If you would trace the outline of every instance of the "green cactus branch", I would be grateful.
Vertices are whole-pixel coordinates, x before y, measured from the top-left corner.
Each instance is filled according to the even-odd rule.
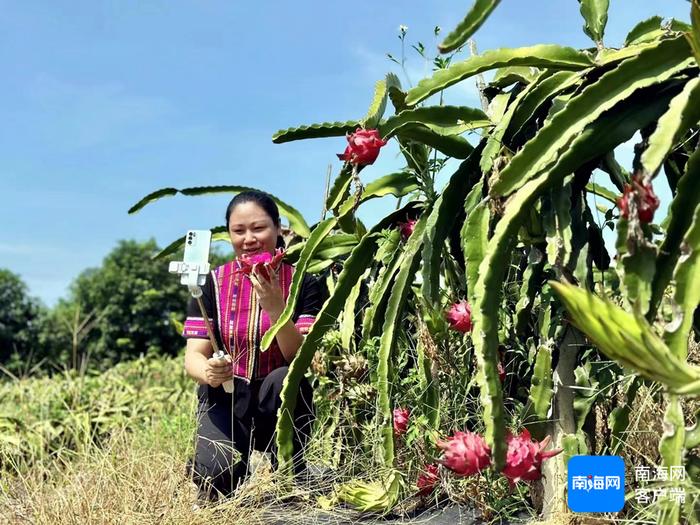
[[[367,113],[361,121],[363,129],[373,129],[377,127],[386,109],[388,95],[387,80],[385,79],[381,79],[375,85],[375,89],[373,98]]]
[[[158,190],[146,196],[128,210],[129,215],[135,213],[145,207],[145,206],[162,198],[181,194],[187,196],[196,196],[222,194],[227,194],[234,195],[241,192],[253,190],[254,191],[261,191],[254,188],[245,186],[231,185],[223,185],[219,186],[204,186],[190,187],[181,189],[169,188]],[[303,237],[308,237],[310,232],[309,227],[300,212],[290,205],[276,197],[271,195],[280,210],[280,214],[287,218],[291,228],[294,232]]]
[[[659,43],[654,47],[643,52],[600,77],[596,82],[588,86],[568,102],[564,108],[547,121],[534,138],[527,143],[511,160],[490,189],[491,195],[506,195],[512,192],[552,164],[563,149],[584,130],[587,125],[593,122],[605,112],[643,88],[663,83],[691,65],[691,61],[688,57],[688,47],[684,39],[677,38]]]
[[[380,135],[384,138],[388,138],[396,134],[400,134],[407,129],[422,125],[441,135],[453,135],[480,128],[491,126],[492,122],[482,110],[464,106],[451,106],[434,106],[414,108],[405,110],[385,120],[379,127]]]
[[[442,248],[461,206],[465,201],[467,195],[481,175],[477,165],[481,148],[477,148],[472,156],[464,161],[451,177],[447,185],[442,192],[427,220],[422,257],[423,261],[422,272],[423,277],[422,290],[423,298],[434,304],[439,302],[439,276],[441,265]]]
[[[664,19],[660,16],[654,16],[639,22],[633,28],[627,35],[625,39],[624,46],[627,47],[631,45],[645,41],[654,40],[658,39],[658,38],[662,32],[661,26]]]
[[[304,376],[326,332],[335,326],[348,297],[360,277],[371,263],[373,259],[378,240],[378,232],[402,219],[408,211],[415,207],[415,203],[410,203],[403,208],[385,217],[363,237],[345,262],[332,294],[323,305],[303,343],[290,365],[289,370],[285,378],[281,394],[282,404],[279,411],[275,435],[278,451],[279,469],[288,473],[293,463],[293,435],[294,429],[291,415],[294,413],[300,381]]]
[[[584,333],[602,352],[622,365],[635,370],[643,376],[663,384],[672,392],[680,393],[700,383],[700,368],[691,366],[673,354],[660,338],[642,317],[636,317],[610,302],[576,286],[551,281],[550,283],[569,313],[572,323]]]
[[[439,51],[442,53],[452,52],[465,44],[470,37],[477,31],[500,2],[500,0],[475,0],[474,4],[470,9],[463,20],[448,35],[438,47]]]
[[[687,355],[688,343],[693,323],[693,316],[700,302],[700,203],[693,212],[693,221],[681,245],[681,253],[674,274],[675,288],[674,301],[680,311],[676,314],[680,317],[679,322],[672,323],[672,328],[667,327],[664,338],[671,352],[680,359],[685,359]],[[696,173],[696,179],[700,173]]]
[[[686,171],[679,180],[676,195],[669,207],[668,224],[666,228],[666,234],[659,248],[659,254],[656,263],[656,269],[651,286],[652,290],[649,311],[646,319],[654,319],[666,289],[671,280],[676,264],[681,253],[681,245],[684,235],[688,232],[693,219],[692,210],[695,210],[700,203],[700,148],[691,155],[686,165]]]
[[[583,28],[585,33],[598,45],[602,46],[605,27],[607,23],[608,15],[609,0],[579,0],[580,6],[580,10],[585,22]]]
[[[378,415],[381,421],[382,449],[382,459],[386,467],[392,466],[394,461],[394,440],[392,420],[391,388],[394,377],[393,368],[394,350],[396,343],[396,332],[401,320],[401,313],[420,261],[420,250],[423,244],[423,235],[426,227],[429,209],[418,220],[403,252],[399,271],[393,284],[387,305],[379,346],[377,371]]]
[[[509,66],[527,66],[567,70],[581,70],[593,65],[591,58],[586,54],[572,48],[555,45],[538,45],[532,47],[501,49],[486,52],[481,55],[477,55],[451,66],[447,69],[439,70],[431,77],[420,81],[418,85],[407,93],[406,104],[410,106],[414,106],[429,97],[459,82],[483,72]]]
[[[391,259],[387,265],[382,268],[378,277],[370,291],[369,304],[364,313],[362,333],[362,337],[364,341],[368,341],[373,336],[379,335],[382,318],[381,313],[387,304],[390,287],[403,259],[403,251],[399,248],[394,251]]]
[[[512,116],[504,137],[508,144],[522,132],[527,125],[534,124],[533,120],[539,115],[543,108],[547,108],[553,98],[580,82],[582,78],[580,73],[568,71],[554,71],[540,76],[534,83],[535,84],[520,101]]]
[[[700,121],[700,78],[695,78],[687,82],[683,90],[671,100],[668,111],[660,118],[654,131],[648,140],[648,145],[641,158],[641,162],[647,172],[653,175],[659,170],[665,158],[681,137],[692,127],[697,125]]]
[[[344,122],[327,122],[309,125],[304,125],[280,130],[273,134],[272,139],[274,143],[279,144],[293,141],[317,138],[338,137],[342,137],[349,133],[353,132],[359,127],[361,127],[361,122],[356,120],[349,120]]]

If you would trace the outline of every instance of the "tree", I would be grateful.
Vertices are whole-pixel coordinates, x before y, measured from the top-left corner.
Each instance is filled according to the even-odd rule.
[[[54,308],[42,315],[38,322],[38,337],[33,349],[34,360],[45,358],[47,364],[42,371],[70,368],[83,371],[88,367],[102,369],[119,361],[150,353],[175,355],[185,343],[180,334],[189,295],[186,288],[180,284],[178,278],[168,273],[168,261],[154,260],[153,256],[160,250],[154,241],[122,240],[105,258],[101,266],[84,270],[71,284],[68,298],[61,298]],[[214,250],[210,258],[212,266],[223,264],[227,258]],[[182,252],[172,255],[173,259],[182,259]]]
[[[43,309],[38,301],[28,295],[28,288],[19,276],[5,269],[0,269],[0,363],[13,374],[28,369],[32,361],[37,358],[36,351],[39,324]]]
[[[71,350],[71,364],[75,366],[87,359],[106,365],[143,354],[156,352],[175,355],[184,344],[173,324],[172,319],[181,321],[184,317],[188,296],[186,288],[180,284],[176,277],[168,273],[167,261],[154,260],[153,255],[159,251],[154,239],[144,242],[123,239],[105,258],[101,267],[85,270],[73,282],[69,299],[58,306],[54,313],[61,321],[61,330],[67,334]]]
[[[79,301],[61,299],[56,306],[43,317],[40,330],[39,347],[49,362],[56,368],[62,369],[68,367],[77,370],[82,369],[86,366],[89,355],[86,343],[87,338],[93,331],[105,313],[105,308],[95,309],[91,311],[86,311]]]

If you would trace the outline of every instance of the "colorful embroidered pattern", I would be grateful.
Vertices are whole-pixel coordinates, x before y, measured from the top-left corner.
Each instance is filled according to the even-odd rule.
[[[202,317],[188,317],[185,322],[183,331],[183,335],[187,337],[208,338],[208,335],[206,325]],[[214,320],[210,318],[209,320],[210,324],[214,322]]]
[[[301,314],[295,324],[296,327],[300,334],[304,335],[308,334],[309,331],[315,320],[315,316],[311,315]]]

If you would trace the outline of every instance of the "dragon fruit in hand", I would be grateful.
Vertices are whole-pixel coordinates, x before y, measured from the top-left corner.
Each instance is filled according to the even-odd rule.
[[[252,272],[270,281],[271,276],[279,269],[282,260],[285,254],[284,250],[278,248],[273,255],[268,252],[264,252],[250,256],[244,254],[238,258],[238,267],[234,273],[241,273],[249,276]]]

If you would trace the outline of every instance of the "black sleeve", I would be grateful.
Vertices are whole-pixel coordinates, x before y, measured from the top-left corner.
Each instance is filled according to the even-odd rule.
[[[207,339],[209,338],[198,301],[194,297],[190,297],[187,308],[187,316],[184,327],[183,334],[184,338],[198,338]],[[201,288],[203,293],[202,300],[207,316],[216,333],[218,325],[216,313],[214,294],[214,288],[211,273],[207,275],[205,283]]]
[[[293,318],[293,320],[301,333],[304,334],[308,332],[322,306],[322,297],[321,288],[317,280],[313,275],[306,274],[302,282],[302,287],[297,302]]]

